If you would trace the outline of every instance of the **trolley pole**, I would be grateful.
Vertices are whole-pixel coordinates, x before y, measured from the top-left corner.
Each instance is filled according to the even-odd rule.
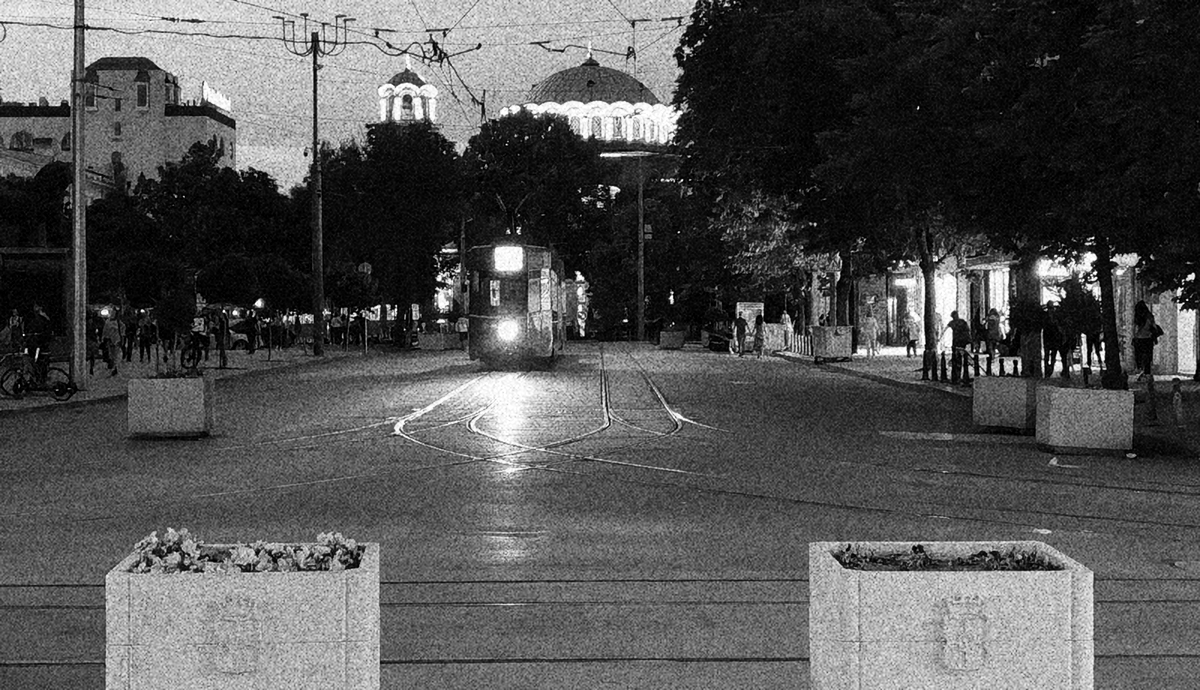
[[[308,13],[300,13],[303,20],[302,36],[308,34],[308,41],[296,37],[295,22],[276,16],[282,23],[284,44],[288,51],[298,56],[312,56],[312,137],[310,187],[312,202],[311,220],[312,234],[313,349],[313,356],[323,356],[325,327],[323,315],[324,303],[322,197],[321,165],[319,146],[318,103],[318,86],[319,56],[335,56],[345,50],[347,43],[348,23],[354,20],[341,14],[336,15],[332,30],[332,36],[328,36],[329,25],[321,21],[319,29],[309,30]]]
[[[74,27],[74,62],[72,78],[72,127],[71,134],[73,174],[72,205],[73,224],[72,251],[71,345],[70,376],[80,390],[87,390],[86,367],[86,321],[87,299],[86,246],[86,201],[84,193],[85,176],[84,171],[84,86],[85,74],[84,41],[85,37],[84,18],[84,0],[75,0]]]

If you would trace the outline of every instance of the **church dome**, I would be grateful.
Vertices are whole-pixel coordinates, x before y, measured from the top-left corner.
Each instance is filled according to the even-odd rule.
[[[564,103],[572,101],[587,103],[599,101],[609,103],[618,102],[656,104],[660,102],[646,86],[630,75],[615,69],[601,66],[595,59],[589,56],[581,65],[556,72],[534,86],[526,101],[532,103]]]
[[[393,86],[398,86],[402,84],[411,84],[419,88],[427,84],[424,79],[409,67],[401,72],[394,75],[388,83]]]

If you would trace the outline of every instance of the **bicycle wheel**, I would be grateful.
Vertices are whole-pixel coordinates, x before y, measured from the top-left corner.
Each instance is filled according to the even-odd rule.
[[[22,398],[27,387],[23,371],[19,369],[13,368],[0,374],[0,393],[8,397],[18,398]]]
[[[67,400],[77,392],[77,387],[66,370],[58,367],[49,367],[47,370],[44,383],[47,390],[51,392],[56,400],[63,401]]]

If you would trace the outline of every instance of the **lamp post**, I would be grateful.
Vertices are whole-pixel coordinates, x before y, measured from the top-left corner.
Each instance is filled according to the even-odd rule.
[[[312,171],[310,177],[312,205],[313,354],[317,356],[323,356],[324,328],[323,242],[321,168],[318,133],[318,84],[319,56],[335,56],[345,50],[347,43],[348,23],[354,20],[341,14],[336,15],[332,30],[326,22],[320,22],[320,28],[310,30],[307,13],[301,13],[303,28],[299,39],[296,34],[295,22],[278,16],[282,23],[284,44],[288,51],[298,56],[312,56]]]

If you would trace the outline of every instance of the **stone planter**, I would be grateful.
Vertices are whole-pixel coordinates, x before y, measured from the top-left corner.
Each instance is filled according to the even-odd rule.
[[[660,332],[658,346],[659,349],[681,349],[684,344],[686,332],[682,330],[665,330]]]
[[[814,360],[818,363],[825,361],[846,361],[851,359],[852,329],[848,326],[818,326],[812,328]]]
[[[128,432],[132,437],[195,438],[208,436],[214,427],[215,415],[215,388],[213,379],[205,377],[185,378],[149,378],[129,380],[127,388],[127,418]]]
[[[1134,408],[1134,393],[1130,391],[1058,387],[1053,385],[1041,385],[1037,391],[1036,442],[1045,449],[1062,453],[1111,452],[1126,451],[1132,449]]]
[[[809,544],[810,594],[809,630],[811,686],[814,690],[892,690],[899,688],[975,689],[979,688],[1087,690],[1093,688],[1093,573],[1088,569],[1042,542],[921,542],[932,557],[968,555],[983,550],[1007,550],[1015,547],[1044,554],[1065,569],[1057,571],[1001,571],[979,572],[865,571],[846,569],[831,555],[846,542],[822,542]],[[914,542],[868,542],[853,544],[861,553],[906,553]]]
[[[379,686],[379,544],[368,543],[359,568],[340,571],[299,572],[147,574],[127,572],[137,558],[133,553],[106,575],[106,690],[131,690],[143,688],[265,689],[377,690]]]
[[[1029,431],[1035,428],[1037,401],[1037,392],[1039,379],[1019,377],[979,376],[973,380],[972,404],[973,420],[976,425],[988,427],[1012,428]]]

